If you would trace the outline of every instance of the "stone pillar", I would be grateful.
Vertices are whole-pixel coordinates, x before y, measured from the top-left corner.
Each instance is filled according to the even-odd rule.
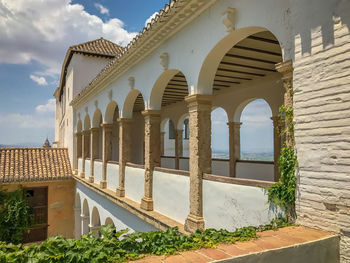
[[[282,74],[282,77],[283,85],[285,89],[284,100],[284,106],[288,109],[292,109],[293,107],[293,96],[294,92],[293,87],[293,70],[292,60],[287,61],[276,64],[276,70]],[[285,137],[285,142],[287,147],[292,147],[294,146],[294,142],[293,135],[286,129]],[[292,124],[287,119],[284,125],[287,127]]]
[[[160,146],[161,156],[164,156],[164,149],[165,145],[164,147],[165,132],[161,132],[160,135]]]
[[[100,187],[103,188],[103,189],[107,187],[107,180],[106,182],[107,176],[107,165],[108,161],[112,160],[112,124],[102,124],[103,133],[102,134],[102,156],[103,166],[102,175],[102,179],[100,183]]]
[[[145,210],[149,211],[153,210],[153,171],[155,167],[159,167],[161,162],[160,145],[160,111],[152,110],[146,110],[142,112],[145,119],[145,191],[144,196],[141,201],[141,208]]]
[[[118,119],[119,127],[119,185],[116,191],[117,196],[122,197],[126,196],[125,195],[125,171],[126,163],[130,161],[131,145],[131,127],[132,119],[123,118],[119,118],[121,119]]]
[[[204,229],[203,207],[202,186],[203,173],[211,173],[211,119],[212,95],[205,95],[195,94],[184,98],[188,105],[189,111],[189,117],[190,137],[189,135],[190,153],[189,167],[190,175],[190,213],[187,218],[185,224],[185,231],[193,232],[199,229]]]
[[[81,157],[82,153],[82,134],[81,132],[77,132],[75,135],[75,152],[74,165],[74,169],[73,173],[76,175],[78,175],[78,159]]]
[[[281,135],[280,137],[281,131],[281,127],[280,118],[277,116],[273,116],[272,118],[274,130],[273,136],[274,140],[274,181],[277,182],[278,182],[280,178],[279,167],[279,160],[281,148]]]
[[[179,130],[175,129],[175,169],[179,169],[179,157],[182,157],[183,155],[183,130]]]
[[[94,182],[94,160],[99,157],[99,128],[91,128],[90,131],[91,131],[90,138],[90,173],[89,182],[92,183]]]
[[[90,136],[90,131],[88,130],[84,130],[82,133],[82,166],[82,170],[80,174],[80,177],[83,178],[85,177],[85,159],[89,156],[89,152]]]
[[[236,163],[240,158],[240,128],[242,123],[240,122],[228,122],[227,124],[229,128],[229,148],[230,168],[230,177],[236,177]]]

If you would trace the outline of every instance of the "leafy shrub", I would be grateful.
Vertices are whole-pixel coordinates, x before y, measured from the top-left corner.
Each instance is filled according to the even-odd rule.
[[[0,189],[0,240],[3,241],[16,244],[22,242],[23,237],[24,233],[28,230],[31,224],[32,220],[32,216],[31,209],[23,195],[23,191],[21,187],[13,192],[8,192]]]
[[[261,231],[273,229],[287,225],[284,219],[272,221],[269,225],[261,227],[244,227],[232,232],[225,230],[217,230],[213,229],[199,230],[190,235],[180,234],[177,228],[171,228],[166,231],[155,231],[146,233],[138,232],[129,233],[128,229],[116,232],[114,226],[102,226],[100,230],[102,237],[94,237],[92,233],[82,236],[80,240],[68,239],[58,236],[49,238],[39,245],[34,244],[29,246],[7,244],[0,242],[0,263],[6,262],[41,263],[51,262],[64,263],[69,262],[73,263],[98,262],[123,262],[140,258],[143,254],[166,255],[170,255],[180,251],[199,249],[205,247],[214,247],[219,243],[233,243],[237,241],[246,241],[257,237],[257,231]]]

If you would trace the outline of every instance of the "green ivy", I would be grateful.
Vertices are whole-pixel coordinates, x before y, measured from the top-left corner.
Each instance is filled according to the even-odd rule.
[[[166,231],[155,231],[146,233],[138,232],[129,233],[129,229],[116,232],[112,225],[100,227],[101,238],[92,236],[94,234],[83,235],[80,240],[68,239],[58,236],[50,238],[38,245],[34,244],[29,246],[7,244],[0,242],[0,263],[7,262],[14,262],[29,263],[34,262],[39,263],[54,262],[52,263],[69,262],[73,263],[98,262],[123,262],[141,258],[144,254],[163,255],[171,255],[177,252],[202,248],[207,247],[215,247],[220,243],[233,243],[237,241],[244,241],[257,238],[257,232],[274,229],[289,225],[284,219],[273,220],[269,225],[258,227],[244,227],[232,232],[225,230],[217,230],[213,229],[199,230],[190,235],[180,234],[177,227],[171,228]]]
[[[18,189],[12,192],[8,192],[0,188],[0,240],[5,242],[17,244],[22,242],[24,233],[28,230],[31,224],[32,220],[32,216],[31,209],[28,204],[23,194],[22,186]]]
[[[297,158],[295,154],[294,147],[294,134],[293,113],[293,109],[281,106],[279,113],[280,123],[284,124],[285,128],[281,130],[281,136],[285,136],[286,140],[286,144],[282,147],[280,156],[278,161],[279,163],[280,180],[272,186],[268,188],[268,200],[282,207],[285,211],[288,218],[290,219],[294,217],[295,209],[295,197],[297,181],[295,174],[295,172],[297,165]]]

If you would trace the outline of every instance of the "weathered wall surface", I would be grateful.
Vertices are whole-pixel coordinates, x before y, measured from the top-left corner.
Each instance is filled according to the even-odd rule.
[[[63,235],[64,237],[71,238],[74,236],[74,214],[73,210],[74,206],[75,180],[70,180],[68,181],[40,182],[41,183],[22,183],[21,185],[24,187],[38,187],[47,186],[48,188],[48,236]],[[5,185],[5,189],[12,190],[16,189],[20,184],[12,184],[8,185]]]
[[[296,146],[299,165],[298,174],[297,211],[299,224],[330,231],[341,234],[341,252],[342,262],[350,262],[350,178],[349,174],[350,156],[350,146],[349,142],[350,128],[350,36],[349,32],[350,20],[350,1],[308,1],[308,5],[302,5],[305,1],[292,1],[292,22],[295,28],[294,97],[295,132]],[[308,18],[313,16],[313,20]]]

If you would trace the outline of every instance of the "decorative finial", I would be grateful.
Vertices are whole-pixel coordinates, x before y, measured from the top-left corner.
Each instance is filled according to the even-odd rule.
[[[161,53],[160,59],[161,59],[160,63],[163,67],[164,70],[167,70],[168,68],[169,61],[169,57],[168,53],[163,53],[162,55]]]
[[[222,23],[226,26],[227,30],[227,32],[231,32],[235,30],[236,11],[236,9],[234,8],[227,8],[223,13],[222,11],[222,15],[224,15],[224,20],[223,18]]]
[[[130,88],[133,90],[134,88],[135,82],[135,78],[133,77],[129,77],[128,79]]]

